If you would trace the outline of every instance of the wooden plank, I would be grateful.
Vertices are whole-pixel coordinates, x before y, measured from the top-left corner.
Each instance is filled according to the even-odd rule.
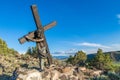
[[[32,5],[31,8],[32,12],[35,22],[37,29],[41,29],[42,28],[42,24],[41,24],[39,15],[38,14],[37,6],[36,5]]]
[[[29,41],[24,37],[27,36],[31,38],[34,38],[34,30],[33,32],[29,32],[28,34],[24,36],[19,39],[18,39],[20,43],[21,44],[26,43],[24,42]]]
[[[44,44],[47,50],[46,51],[48,63],[50,66],[52,63],[52,56],[50,55],[50,51],[47,43],[46,38],[43,32],[42,36],[44,37]]]
[[[55,26],[56,25],[56,21],[54,21],[48,24],[49,25],[44,26],[44,31],[45,31]]]
[[[44,32],[45,31],[56,25],[56,21],[53,22],[49,24],[44,27],[42,27],[42,25],[40,21],[40,18],[38,14],[37,7],[36,5],[32,5],[31,8],[35,22],[37,29],[38,31],[38,29],[42,30],[42,36],[44,39],[43,44],[44,42],[44,45],[46,48],[47,59],[50,66],[52,63],[52,58],[50,54],[50,53],[47,42],[45,37]],[[31,32],[19,39],[19,42],[22,44],[26,42],[26,41],[30,41],[28,40],[27,40],[25,36],[27,36],[31,38],[35,38],[36,36],[35,35],[35,31],[34,31],[32,32]]]

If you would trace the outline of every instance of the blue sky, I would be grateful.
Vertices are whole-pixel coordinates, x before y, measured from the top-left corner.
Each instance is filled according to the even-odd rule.
[[[78,50],[82,50],[86,52],[87,53],[91,53],[96,52],[98,48],[102,48],[105,51],[120,50],[120,37],[119,39],[120,31],[120,0],[3,0],[1,1],[0,2],[0,38],[4,39],[7,43],[10,48],[13,48],[21,53],[25,52],[29,46],[35,46],[35,44],[31,42],[32,43],[27,43],[23,44],[23,45],[19,44],[18,39],[29,32],[36,30],[36,26],[35,25],[30,7],[32,4],[36,4],[38,7],[38,9],[41,21],[43,26],[55,20],[57,21],[57,25],[51,29],[45,32],[45,33],[47,40],[51,53],[54,53],[53,55],[70,55],[69,53],[74,52]],[[60,54],[55,54],[54,52],[60,52]],[[69,54],[65,54],[65,53],[67,53]]]

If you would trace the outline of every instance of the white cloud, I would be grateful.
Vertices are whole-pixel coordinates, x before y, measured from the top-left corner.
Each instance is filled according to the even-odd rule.
[[[51,55],[56,56],[68,56],[73,55],[79,50],[81,50],[88,54],[93,53],[97,53],[98,48],[100,48],[104,51],[103,52],[115,51],[119,51],[120,49],[120,44],[116,43],[112,44],[109,44],[109,46],[106,46],[101,44],[95,43],[84,42],[82,43],[74,43],[74,47],[76,47],[76,49],[73,48],[73,49],[64,50],[62,51],[55,52]],[[85,47],[82,47],[83,46]]]
[[[67,56],[74,55],[77,51],[77,49],[68,49],[70,50],[60,51],[52,53],[53,56]]]
[[[103,52],[109,52],[109,51],[120,51],[120,44],[119,43],[116,43],[116,44],[111,44],[109,46],[105,46],[100,44],[96,44],[95,43],[94,44],[92,43],[92,45],[89,44],[89,45],[87,46],[87,44],[83,44],[81,43],[82,45],[85,45],[87,48],[83,49],[88,55],[89,53],[96,53],[97,52],[98,48],[101,48],[103,50]],[[94,47],[90,48],[89,47],[94,46]],[[79,45],[80,46],[80,45]],[[96,46],[96,47],[95,47]]]
[[[17,51],[21,54],[25,54],[27,52],[25,51]]]
[[[115,50],[120,50],[120,44],[116,44],[118,43],[114,44],[111,45],[112,49],[110,50],[117,51]]]
[[[98,49],[99,48],[95,48],[91,49],[87,48],[88,49],[83,49],[83,51],[87,54],[96,53]]]
[[[120,14],[117,14],[117,18],[120,19]]]
[[[52,56],[67,56],[63,51],[60,51],[52,53]]]
[[[103,48],[111,48],[111,47],[100,44],[94,43],[85,42],[81,43],[75,43],[75,45],[80,46],[92,47]]]
[[[77,51],[77,50],[73,48],[68,50],[67,50],[64,52],[68,54],[69,53],[73,53]]]
[[[117,14],[118,22],[119,25],[120,23],[120,14]]]

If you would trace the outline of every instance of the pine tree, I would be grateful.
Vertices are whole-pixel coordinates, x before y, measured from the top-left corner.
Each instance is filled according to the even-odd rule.
[[[7,43],[3,40],[0,38],[0,54],[6,55],[10,55],[8,54],[12,55],[10,54],[15,55],[19,53],[13,49],[8,48]]]
[[[109,70],[110,70],[114,67],[112,65],[113,61],[110,56],[110,54],[105,54],[104,65],[104,69]]]
[[[37,48],[36,47],[32,47],[32,49],[30,46],[25,54],[27,54],[33,57],[37,58],[38,57],[37,53],[38,54],[37,52]]]
[[[92,59],[91,65],[92,65],[98,69],[105,70],[112,69],[112,59],[111,59],[109,54],[104,54],[102,51],[102,49],[98,49],[96,56],[95,55],[94,59]]]
[[[0,53],[4,54],[8,53],[8,47],[5,41],[0,38]]]
[[[74,59],[74,64],[80,64],[78,65],[83,66],[87,58],[86,53],[83,52],[83,51],[79,51],[75,54]]]
[[[102,49],[98,49],[95,59],[95,63],[97,64],[96,67],[100,69],[102,69],[104,64],[104,59],[105,55],[103,54]]]
[[[37,58],[38,54],[37,49],[36,47],[32,47],[32,56],[36,58]]]
[[[29,47],[26,53],[26,54],[31,55],[32,55],[32,51],[30,47]]]
[[[68,59],[65,61],[70,64],[74,64],[74,58],[71,54]]]

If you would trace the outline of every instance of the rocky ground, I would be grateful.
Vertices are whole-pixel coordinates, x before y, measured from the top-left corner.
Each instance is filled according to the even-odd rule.
[[[64,66],[66,67],[60,66],[52,65],[49,67],[44,69],[44,71],[40,71],[35,69],[24,69],[20,68],[16,70],[12,78],[12,80],[88,80],[93,77],[96,76],[100,76],[101,73],[102,75],[102,71],[98,70],[94,71],[89,69],[87,69],[84,67],[67,66]]]
[[[11,76],[12,76],[13,72],[14,71],[16,67],[25,68],[32,68],[34,66],[35,67],[39,67],[38,63],[38,59],[28,56],[18,54],[16,55],[6,55],[0,54],[0,80],[9,80],[5,78],[7,78]]]
[[[54,60],[54,64],[49,67],[47,67],[42,71],[38,70],[39,66],[38,61],[39,63],[39,60],[35,58],[31,57],[27,55],[11,55],[7,56],[3,55],[0,54],[0,80],[89,80],[89,78],[91,78],[95,76],[98,76],[103,73],[101,72],[103,71],[97,70],[86,69],[85,67],[79,67],[75,66],[67,65],[65,63],[58,60]]]

